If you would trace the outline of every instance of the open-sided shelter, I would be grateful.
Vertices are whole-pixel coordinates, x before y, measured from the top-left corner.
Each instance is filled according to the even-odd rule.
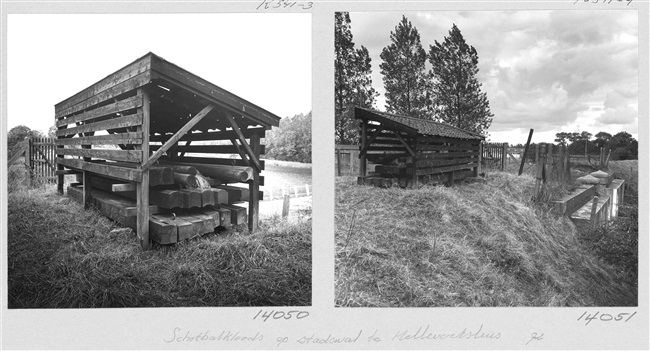
[[[382,112],[370,109],[356,107],[354,117],[360,121],[360,173],[358,179],[358,184],[370,184],[383,187],[398,185],[402,187],[413,187],[419,182],[451,182],[471,176],[478,176],[480,161],[480,144],[486,137],[438,122]],[[377,164],[373,173],[367,175],[367,161]]]
[[[259,140],[265,137],[265,131],[279,125],[280,117],[211,83],[152,53],[148,53],[89,87],[55,105],[55,116],[57,143],[58,191],[63,193],[63,174],[80,173],[82,186],[68,188],[68,193],[83,200],[85,207],[95,205],[101,212],[134,228],[144,249],[148,247],[150,239],[165,244],[213,231],[218,225],[239,224],[245,216],[246,209],[232,204],[248,201],[247,225],[252,232],[257,228],[259,203],[262,197],[258,188],[264,182],[260,174],[265,164],[259,157],[265,151]],[[181,189],[178,184],[196,183],[197,170],[209,180],[210,189]]]

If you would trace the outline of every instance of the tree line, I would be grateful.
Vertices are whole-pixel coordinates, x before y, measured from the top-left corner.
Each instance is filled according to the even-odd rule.
[[[606,152],[611,152],[615,159],[624,159],[630,157],[634,157],[638,155],[638,141],[630,134],[624,131],[618,133],[613,135],[609,133],[601,131],[594,135],[586,131],[579,132],[562,132],[556,133],[556,138],[553,140],[559,145],[566,146],[569,153],[574,155],[581,154],[599,154],[601,148],[604,148]],[[516,148],[522,148],[526,145],[521,144],[511,145]],[[535,142],[530,144],[535,147]]]
[[[434,41],[434,45],[430,45],[428,52],[423,48],[418,30],[404,15],[390,35],[391,43],[382,50],[380,67],[385,90],[386,112],[441,122],[476,133],[484,134],[492,123],[492,117],[486,93],[481,91],[481,86],[476,77],[478,71],[478,55],[474,47],[467,44],[458,27],[454,24],[442,42]],[[358,139],[357,127],[352,110],[354,106],[374,108],[378,94],[372,86],[370,57],[367,47],[355,48],[349,12],[336,12],[335,17],[335,135],[336,143],[349,144],[356,143]],[[426,62],[431,64],[431,69],[426,69]]]

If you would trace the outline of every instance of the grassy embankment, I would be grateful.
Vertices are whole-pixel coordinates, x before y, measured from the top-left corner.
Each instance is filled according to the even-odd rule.
[[[336,305],[341,306],[624,306],[637,304],[637,199],[636,161],[632,161],[634,169],[630,176],[630,165],[610,161],[610,167],[631,183],[626,193],[626,204],[620,211],[622,218],[614,223],[594,230],[577,230],[570,220],[550,214],[548,200],[554,197],[550,192],[536,202],[532,198],[535,181],[528,173],[521,176],[506,172],[490,172],[486,184],[467,184],[451,188],[428,186],[413,190],[395,188],[382,189],[357,185],[354,177],[338,178],[336,185]],[[554,187],[560,192],[567,185]]]
[[[245,228],[236,228],[165,247],[154,245],[152,250],[143,253],[132,233],[110,232],[120,226],[95,211],[83,211],[81,205],[57,194],[54,186],[50,185],[28,190],[19,184],[20,176],[10,176],[8,203],[8,284],[9,308],[143,307],[190,306],[248,306],[311,305],[311,216],[299,212],[291,222],[276,217],[262,218],[259,231],[250,235]]]

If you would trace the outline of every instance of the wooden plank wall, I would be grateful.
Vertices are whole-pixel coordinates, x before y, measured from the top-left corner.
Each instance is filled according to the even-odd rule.
[[[429,136],[417,136],[417,146],[418,153],[416,163],[417,176],[450,173],[465,170],[476,170],[479,166],[480,144],[481,140],[475,139],[460,139]],[[407,167],[407,173],[409,172]]]
[[[130,181],[141,181],[141,172],[134,170],[125,171],[125,167],[118,167],[109,163],[98,165],[96,161],[116,161],[128,163],[134,168],[146,158],[141,149],[143,134],[139,129],[143,124],[143,93],[137,89],[150,82],[150,59],[145,56],[56,105],[55,110],[56,139],[59,169],[65,167],[87,170],[107,176]]]
[[[360,174],[361,178],[365,177],[365,160],[379,164],[375,169],[376,174],[386,174],[401,179],[408,178],[408,184],[412,184],[419,179],[434,176],[452,177],[452,179],[459,179],[470,173],[462,171],[471,171],[476,174],[479,166],[480,145],[481,139],[461,139],[440,137],[436,136],[414,135],[376,124],[366,122],[362,120],[360,124],[361,149]],[[461,177],[453,178],[455,173]]]

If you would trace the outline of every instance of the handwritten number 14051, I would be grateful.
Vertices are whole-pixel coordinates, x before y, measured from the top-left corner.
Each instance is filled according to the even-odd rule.
[[[286,311],[275,311],[273,310],[269,311],[259,310],[259,312],[254,316],[253,320],[258,319],[262,320],[265,322],[269,319],[280,320],[285,319],[283,320],[296,319],[301,319],[305,318],[309,316],[309,312],[305,311],[299,311],[295,310],[284,312]]]
[[[582,0],[584,3],[598,3],[609,4],[613,2],[627,2],[627,6],[629,6],[632,1],[633,0]],[[573,4],[580,2],[581,0],[576,0],[575,0]]]
[[[579,321],[584,321],[586,326],[590,323],[595,320],[595,321],[610,322],[608,321],[618,322],[623,321],[623,323],[628,322],[637,312],[631,313],[633,314],[627,313],[620,313],[615,316],[612,314],[601,313],[598,311],[592,315],[585,312],[576,320]]]

